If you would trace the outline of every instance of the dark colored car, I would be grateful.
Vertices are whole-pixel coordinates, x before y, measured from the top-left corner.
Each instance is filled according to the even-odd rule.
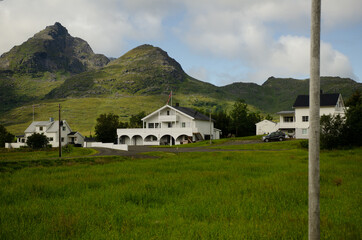
[[[285,140],[286,134],[280,131],[276,131],[278,132],[273,132],[267,135],[268,136],[263,136],[262,140],[265,142],[273,141],[273,140],[277,141],[281,141]]]

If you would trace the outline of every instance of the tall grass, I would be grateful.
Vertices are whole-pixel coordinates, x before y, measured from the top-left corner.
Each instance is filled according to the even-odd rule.
[[[298,149],[293,149],[288,151],[264,151],[189,153],[151,153],[159,158],[153,159],[129,159],[125,161],[94,165],[85,164],[68,166],[24,168],[12,173],[0,173],[0,239],[307,239],[307,198],[307,151]],[[321,201],[322,239],[361,239],[361,165],[362,148],[352,150],[321,152]]]

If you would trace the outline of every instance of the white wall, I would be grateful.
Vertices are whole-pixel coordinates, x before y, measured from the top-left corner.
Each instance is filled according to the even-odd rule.
[[[5,148],[20,148],[22,146],[27,146],[27,144],[25,143],[18,142],[16,143],[5,143]]]
[[[128,151],[128,145],[124,144],[115,144],[111,143],[93,142],[84,142],[84,147],[89,147],[87,148],[96,147],[107,148],[119,150]]]
[[[210,121],[206,121],[196,120],[193,122],[195,123],[195,127],[194,132],[200,132],[205,139],[205,135],[210,135]],[[213,134],[214,124],[211,120],[211,134]],[[214,137],[213,139],[215,139]]]
[[[279,130],[278,129],[278,124],[274,122],[267,120],[263,120],[263,121],[256,123],[256,135],[270,134],[269,133]]]

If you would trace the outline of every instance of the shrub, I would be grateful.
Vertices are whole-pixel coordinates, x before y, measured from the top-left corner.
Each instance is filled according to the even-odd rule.
[[[308,140],[304,140],[300,141],[300,147],[304,149],[308,149],[309,148],[309,144]]]
[[[28,137],[26,142],[29,147],[33,149],[37,149],[44,148],[47,146],[48,142],[49,142],[47,137],[42,133],[34,133],[34,134]]]
[[[72,152],[74,147],[73,146],[72,144],[68,144],[62,148],[62,150],[64,153],[68,153]]]

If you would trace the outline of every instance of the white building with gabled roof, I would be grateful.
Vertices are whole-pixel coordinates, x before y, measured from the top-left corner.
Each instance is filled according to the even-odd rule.
[[[221,134],[221,130],[214,128],[214,121],[207,116],[196,111],[190,108],[182,107],[177,104],[174,106],[166,105],[148,115],[142,119],[143,123],[143,128],[123,129],[117,129],[118,143],[120,144],[137,145],[178,145],[200,140],[213,139],[219,139]]]
[[[59,121],[54,121],[54,119],[50,117],[49,121],[36,121],[32,122],[24,132],[25,135],[17,136],[17,143],[8,145],[10,149],[11,148],[16,148],[22,146],[26,146],[27,138],[35,133],[43,133],[48,139],[49,143],[54,147],[59,147]],[[78,144],[83,145],[84,137],[78,132],[73,132],[66,120],[62,120],[61,131],[61,142],[62,146],[69,144]]]
[[[280,118],[280,122],[274,124],[267,122],[262,121],[256,124],[257,128],[257,134],[264,134],[272,132],[279,130],[284,132],[290,136],[299,139],[308,139],[309,133],[309,95],[298,95],[293,105],[294,110],[286,111],[281,111],[277,113]],[[345,106],[343,100],[342,95],[338,93],[325,94],[321,92],[320,99],[320,116],[325,115],[337,116],[335,115],[345,116]]]

